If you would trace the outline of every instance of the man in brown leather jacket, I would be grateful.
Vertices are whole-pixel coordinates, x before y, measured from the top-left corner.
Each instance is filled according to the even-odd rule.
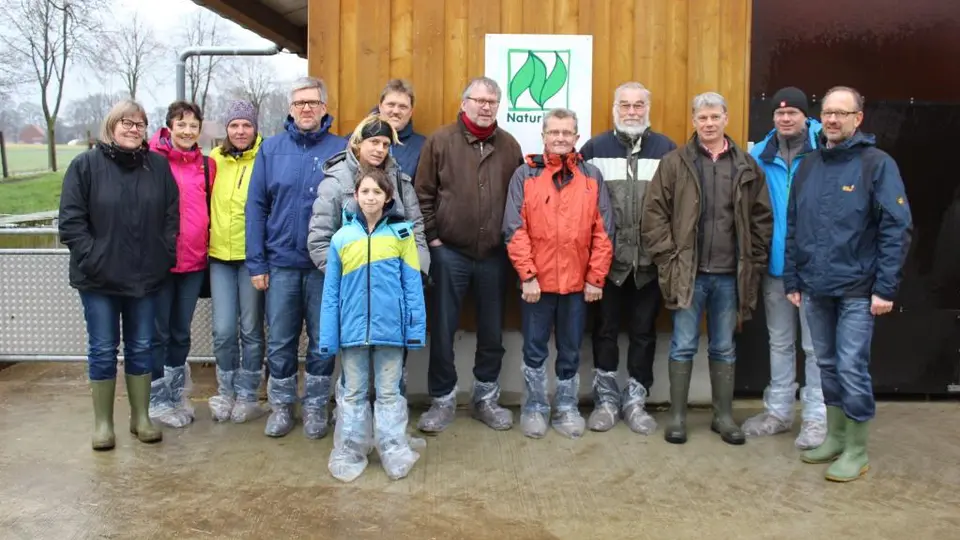
[[[418,421],[419,430],[430,433],[442,432],[453,421],[455,414],[457,379],[453,347],[463,298],[469,286],[476,300],[477,338],[472,405],[474,417],[496,430],[510,429],[513,422],[512,413],[498,404],[500,390],[498,379],[505,351],[502,345],[504,304],[509,268],[501,233],[503,217],[509,183],[514,170],[522,163],[522,152],[516,140],[495,123],[502,93],[497,81],[484,77],[472,79],[462,94],[461,110],[456,121],[439,129],[428,138],[421,152],[415,184],[423,215],[426,238],[430,246],[432,289],[430,312],[430,351],[428,386],[433,405]]]
[[[674,311],[669,366],[671,418],[665,430],[665,440],[678,445],[687,441],[685,419],[693,356],[698,352],[701,316],[706,309],[709,342],[708,353],[714,412],[711,428],[728,444],[744,444],[744,434],[731,415],[736,355],[734,333],[742,321],[747,320],[756,304],[760,280],[766,267],[772,231],[772,211],[763,171],[753,158],[723,133],[728,121],[726,101],[719,94],[708,92],[693,99],[693,124],[696,132],[687,144],[664,157],[647,191],[641,228],[643,246],[655,262],[666,307]]]

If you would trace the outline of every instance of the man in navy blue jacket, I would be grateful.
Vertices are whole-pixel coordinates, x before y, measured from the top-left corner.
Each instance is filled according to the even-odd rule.
[[[415,179],[421,150],[426,140],[424,136],[414,131],[412,118],[415,99],[413,88],[408,82],[401,79],[391,79],[381,93],[379,105],[373,110],[387,119],[388,123],[396,130],[401,144],[391,146],[391,153],[400,165],[401,171]]]
[[[889,155],[875,147],[875,137],[858,131],[863,119],[863,99],[857,91],[848,87],[833,87],[824,97],[821,115],[823,130],[822,147],[805,158],[798,170],[788,204],[786,248],[784,270],[784,290],[793,305],[803,305],[820,368],[827,413],[827,436],[822,445],[802,453],[802,460],[808,463],[832,463],[825,474],[828,480],[845,482],[858,479],[869,470],[867,451],[868,423],[876,415],[869,366],[874,317],[890,312],[901,281],[903,267],[911,240],[912,218],[897,165]]]
[[[665,136],[650,129],[649,118],[651,94],[640,82],[626,82],[617,88],[614,95],[613,116],[615,128],[588,140],[580,150],[584,160],[598,168],[609,190],[616,217],[615,254],[593,329],[593,351],[595,370],[593,383],[595,408],[588,421],[588,428],[594,431],[606,431],[612,428],[621,414],[629,428],[636,433],[648,435],[656,429],[656,421],[645,410],[646,400],[653,383],[653,366],[657,336],[655,325],[662,298],[655,265],[642,246],[640,237],[641,211],[646,190],[658,167],[662,157],[676,148],[675,143]],[[618,338],[624,308],[627,308],[629,346],[627,356],[628,379],[621,397],[616,378],[619,362]]]
[[[246,263],[254,288],[265,291],[265,311],[268,328],[267,359],[269,368],[268,397],[272,412],[266,423],[265,435],[282,438],[294,428],[293,407],[297,399],[298,350],[302,328],[306,322],[308,340],[305,389],[302,407],[304,434],[311,439],[322,438],[328,431],[327,413],[334,363],[332,358],[320,358],[319,336],[323,275],[312,262],[307,247],[308,226],[326,160],[346,147],[345,139],[329,132],[333,117],[327,114],[327,94],[325,84],[319,79],[308,77],[296,80],[291,90],[289,112],[284,131],[264,141],[255,159],[246,206]]]

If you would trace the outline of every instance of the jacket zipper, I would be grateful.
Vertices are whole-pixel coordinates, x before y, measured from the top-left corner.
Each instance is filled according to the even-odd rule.
[[[241,170],[238,181],[237,186],[238,190],[242,185],[243,177],[245,173],[247,166],[245,165]]]
[[[372,237],[372,233],[368,231],[367,234],[367,259],[366,263],[367,293],[367,319],[365,344],[369,346],[370,342],[372,310],[372,303],[371,298],[372,294],[371,289],[371,275],[370,271],[372,252],[372,246],[371,241]]]

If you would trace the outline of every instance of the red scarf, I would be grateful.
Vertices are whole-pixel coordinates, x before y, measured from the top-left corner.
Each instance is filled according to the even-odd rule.
[[[465,113],[461,112],[460,117],[466,128],[471,134],[481,141],[485,141],[491,137],[497,128],[497,124],[496,121],[489,126],[485,128],[478,126],[470,120],[468,116]]]

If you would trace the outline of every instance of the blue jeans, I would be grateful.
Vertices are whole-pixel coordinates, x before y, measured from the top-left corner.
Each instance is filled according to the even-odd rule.
[[[367,402],[370,378],[370,367],[372,358],[375,389],[377,401],[384,404],[393,404],[401,397],[400,388],[403,370],[403,348],[378,346],[376,347],[352,347],[342,349],[342,379],[344,387],[344,400],[350,404],[361,405]]]
[[[126,375],[144,375],[152,372],[152,343],[154,331],[155,299],[150,295],[138,298],[108,295],[81,291],[80,296],[83,307],[88,336],[88,367],[90,381],[113,380],[117,375],[117,358],[121,337],[121,320],[124,348],[124,362]]]
[[[582,292],[566,294],[543,293],[537,303],[521,302],[522,330],[524,342],[523,349],[523,359],[526,366],[536,369],[541,367],[547,359],[549,352],[548,346],[551,333],[555,330],[555,338],[557,357],[555,368],[558,379],[565,380],[573,378],[577,373],[579,368],[580,352],[586,320],[586,302]]]
[[[268,331],[267,340],[267,360],[271,378],[284,379],[292,377],[297,373],[300,336],[305,322],[308,340],[306,356],[306,373],[313,375],[332,376],[335,366],[334,357],[326,359],[321,358],[319,347],[320,316],[324,277],[318,269],[271,268],[269,272],[269,283],[265,294]]]
[[[676,310],[673,316],[673,332],[670,350],[670,360],[691,362],[699,350],[700,324],[702,313],[706,310],[708,333],[708,356],[710,360],[732,363],[736,361],[736,353],[734,339],[738,315],[738,302],[736,277],[731,274],[714,274],[698,273],[695,279],[692,301],[688,308]]]
[[[225,371],[233,371],[241,367],[246,370],[259,372],[262,367],[265,347],[264,334],[264,293],[255,289],[252,284],[245,264],[234,264],[211,262],[211,295],[213,314],[213,350],[218,367]]]
[[[826,405],[841,407],[847,417],[859,422],[870,420],[875,414],[875,404],[869,368],[874,317],[870,312],[871,298],[813,297],[803,293],[802,299],[821,373],[821,382]]]
[[[477,346],[473,373],[476,380],[483,382],[498,382],[505,350],[502,343],[502,337],[508,264],[505,250],[498,250],[486,258],[477,260],[445,246],[431,248],[431,265],[430,270],[434,285],[431,296],[431,309],[427,312],[430,319],[430,344],[428,378],[429,396],[438,397],[447,396],[457,384],[457,375],[454,356],[454,338],[459,325],[459,318],[463,299],[468,288],[472,289],[476,304]]]
[[[155,328],[153,348],[153,380],[163,379],[165,366],[176,368],[184,366],[190,350],[191,340],[191,324],[202,286],[205,272],[199,271],[187,273],[170,273],[156,293],[156,305]]]

